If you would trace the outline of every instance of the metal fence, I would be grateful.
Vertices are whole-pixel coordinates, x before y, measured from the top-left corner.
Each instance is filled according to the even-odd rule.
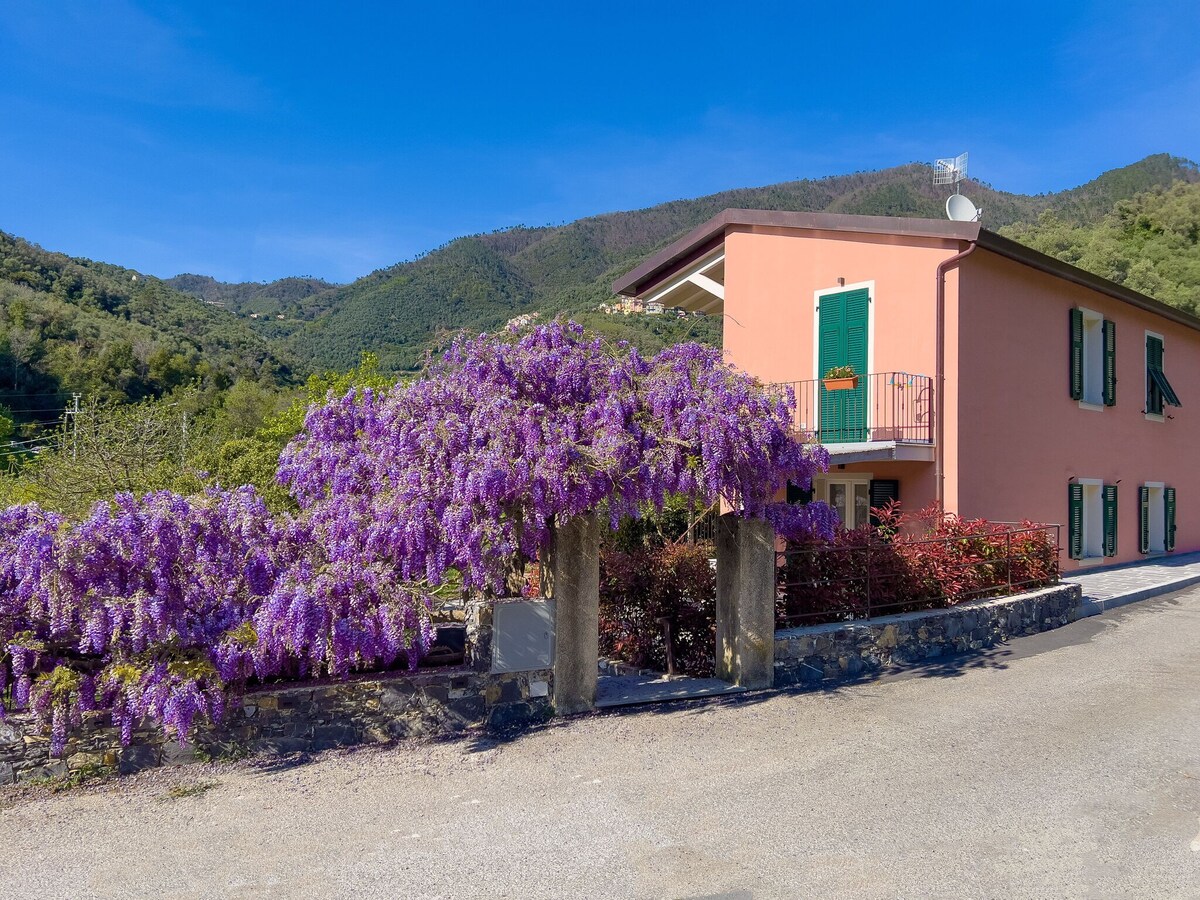
[[[876,537],[862,543],[791,547],[777,554],[777,625],[784,627],[863,619],[903,612],[952,606],[967,600],[1006,595],[1059,582],[1060,524],[997,528],[990,531],[921,539],[901,538],[891,541]]]
[[[883,372],[859,375],[854,387],[841,390],[829,390],[823,379],[778,383],[776,387],[791,389],[796,397],[796,425],[802,430],[811,433],[822,443],[843,443],[873,441],[933,442],[933,381],[929,376],[900,372]]]

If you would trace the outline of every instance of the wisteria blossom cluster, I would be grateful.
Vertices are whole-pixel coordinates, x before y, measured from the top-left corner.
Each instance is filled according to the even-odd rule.
[[[720,499],[749,516],[767,516],[790,531],[830,532],[834,521],[823,503],[797,509],[773,501],[789,479],[806,485],[828,459],[820,447],[807,447],[793,429],[789,398],[766,391],[758,382],[722,363],[718,350],[695,344],[677,345],[646,361],[635,351],[608,345],[574,325],[554,323],[508,341],[489,336],[459,340],[424,378],[389,392],[353,391],[309,412],[303,434],[284,453],[278,470],[333,558],[384,565],[408,581],[437,584],[453,569],[472,587],[500,591],[514,554],[532,558],[547,544],[554,521],[602,509],[615,526],[620,517],[660,506],[669,495],[682,493],[708,505]]]
[[[252,488],[228,492],[214,491],[190,498],[164,491],[137,498],[121,494],[110,504],[98,504],[90,516],[73,526],[31,505],[0,511],[0,654],[8,653],[13,677],[13,704],[30,708],[50,729],[55,752],[61,751],[68,727],[90,709],[108,709],[127,741],[131,728],[146,717],[183,739],[197,717],[220,719],[228,688],[253,674],[254,632],[246,626],[300,546],[268,512]]]
[[[309,411],[304,431],[280,458],[279,477],[303,508],[300,517],[272,517],[252,487],[186,497],[164,491],[100,504],[76,524],[32,505],[0,510],[0,698],[11,687],[11,706],[31,709],[51,733],[54,752],[62,752],[68,730],[90,710],[108,711],[127,742],[135,725],[149,719],[183,741],[198,720],[219,720],[231,697],[252,678],[301,677],[389,666],[401,659],[414,668],[433,642],[431,590],[455,573],[473,590],[501,591],[515,560],[534,558],[548,546],[555,521],[601,511],[612,521],[660,507],[671,494],[685,494],[706,505],[721,500],[744,515],[768,517],[784,534],[831,534],[834,516],[822,503],[795,508],[773,502],[789,479],[805,486],[828,458],[792,430],[791,402],[724,364],[718,351],[689,343],[649,358],[586,336],[577,325],[552,324],[527,334],[459,340],[420,380],[385,391],[353,390]]]

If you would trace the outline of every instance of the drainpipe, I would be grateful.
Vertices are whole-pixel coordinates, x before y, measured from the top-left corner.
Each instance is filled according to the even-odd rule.
[[[945,387],[945,275],[948,269],[967,257],[977,249],[978,244],[972,240],[966,249],[946,259],[937,266],[936,275],[936,285],[935,382],[936,386],[935,403],[935,478],[936,500],[939,507],[944,509],[944,495]]]

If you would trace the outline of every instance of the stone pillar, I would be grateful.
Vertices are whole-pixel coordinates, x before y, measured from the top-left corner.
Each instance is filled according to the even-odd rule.
[[[716,597],[716,675],[737,686],[754,689],[772,687],[774,678],[775,578],[776,561],[775,535],[770,523],[762,520],[740,518],[731,512],[719,517],[716,529],[717,590]]]
[[[599,556],[601,522],[595,515],[574,517],[556,525],[551,560],[555,616],[554,707],[559,716],[591,710],[595,703],[598,669]]]

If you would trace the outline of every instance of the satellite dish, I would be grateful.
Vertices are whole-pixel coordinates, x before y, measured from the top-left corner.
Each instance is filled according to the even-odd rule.
[[[948,198],[946,204],[946,213],[949,220],[970,222],[979,220],[982,210],[975,206],[966,196],[955,193]]]

